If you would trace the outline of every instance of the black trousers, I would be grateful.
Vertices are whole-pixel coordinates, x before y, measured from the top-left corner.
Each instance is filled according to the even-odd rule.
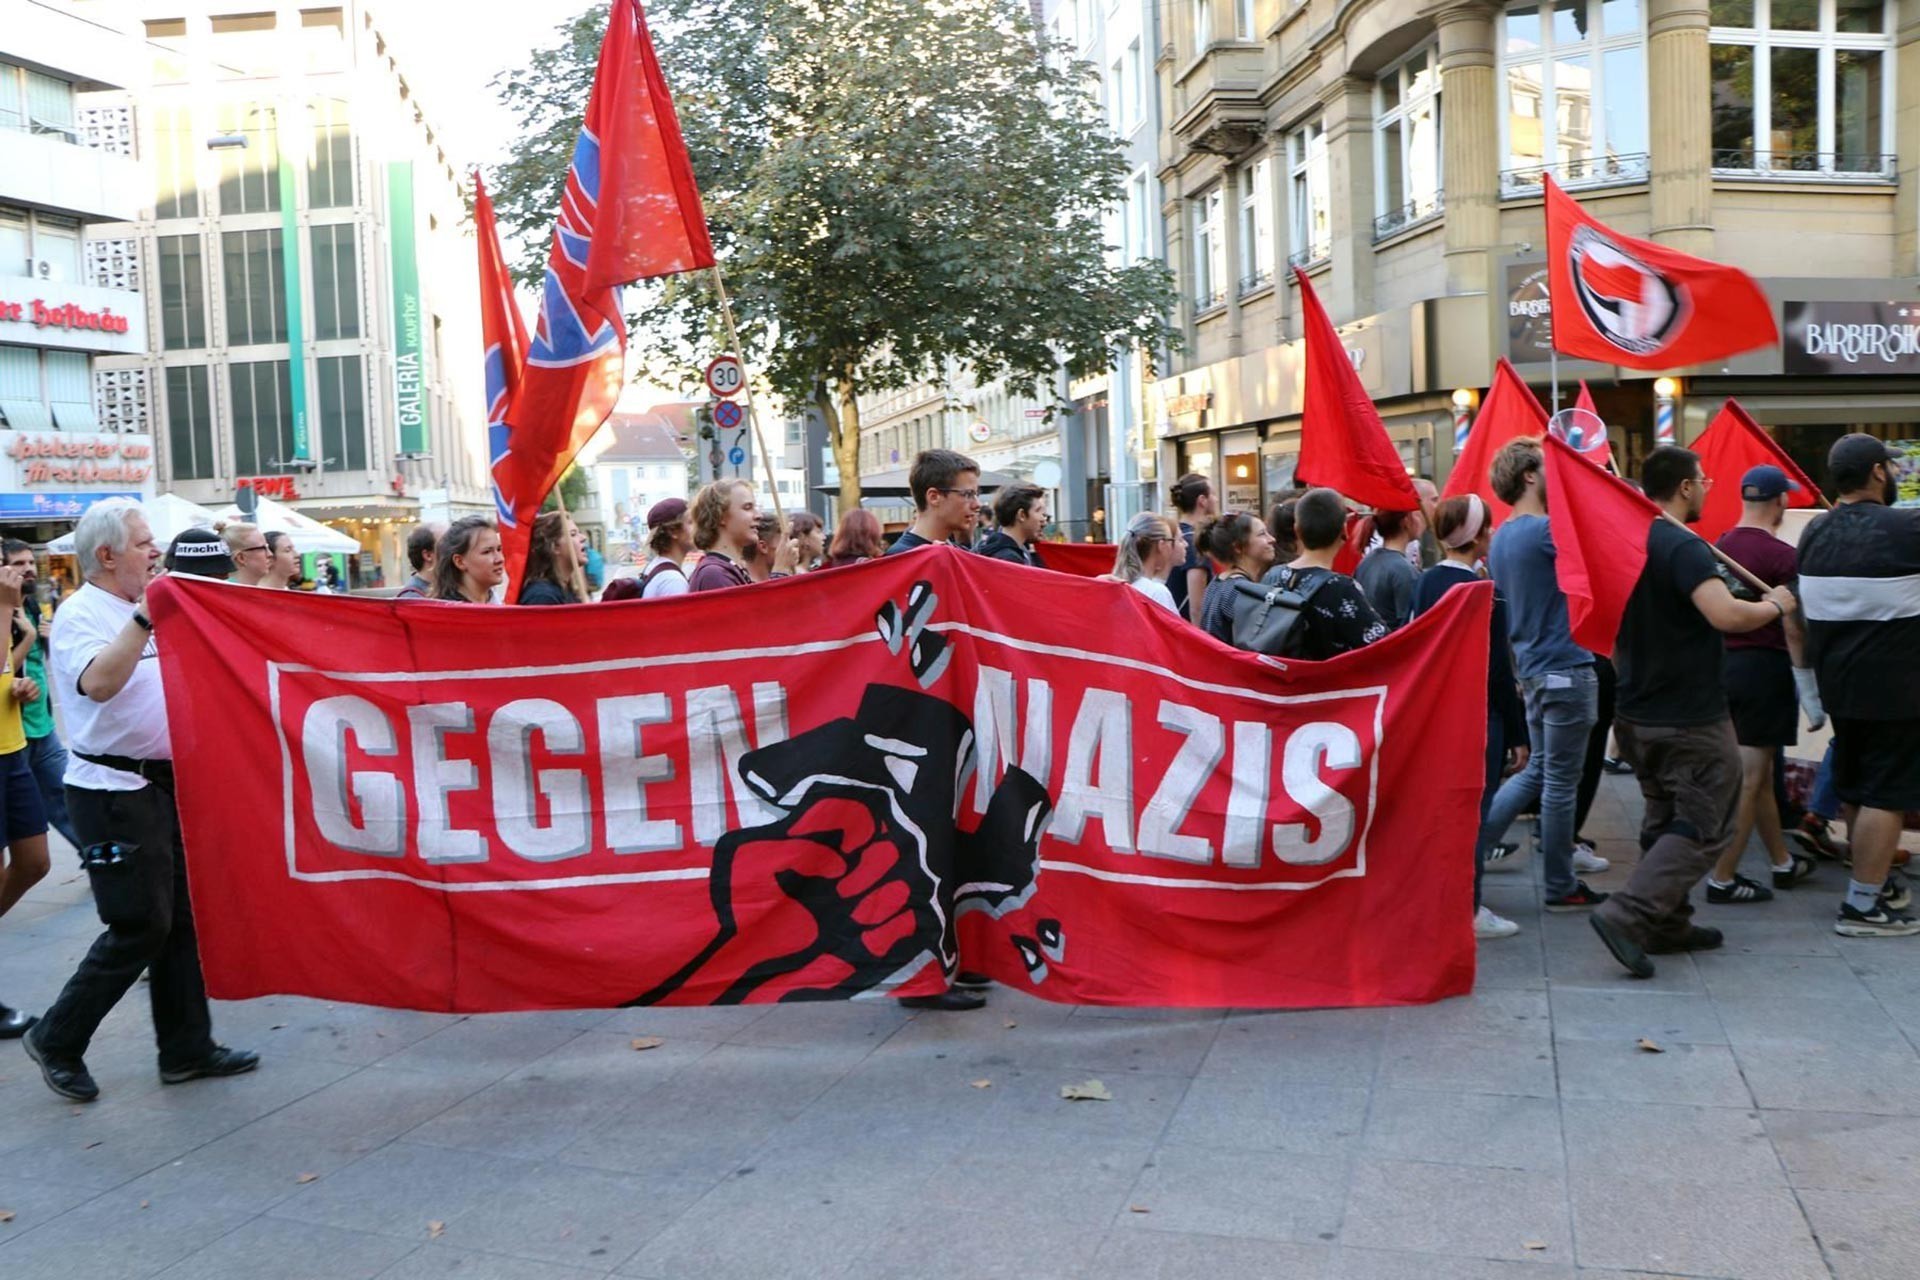
[[[1602,775],[1607,742],[1613,726],[1617,676],[1611,660],[1603,658],[1594,663],[1598,684],[1598,705],[1599,717],[1589,738],[1582,775],[1577,788],[1574,830],[1576,834],[1581,833],[1591,811]]]
[[[151,1008],[161,1068],[184,1066],[206,1057],[213,1049],[209,1009],[200,964],[176,807],[170,792],[155,784],[136,791],[103,791],[66,787],[69,814],[84,848],[106,841],[137,847],[128,869],[94,874],[95,901],[107,930],[96,940],[34,1033],[43,1053],[52,1058],[81,1057],[99,1025],[145,970],[149,971]],[[103,876],[126,877],[108,884]]]

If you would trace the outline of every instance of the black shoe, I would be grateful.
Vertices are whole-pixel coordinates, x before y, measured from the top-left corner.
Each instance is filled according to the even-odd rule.
[[[1767,902],[1773,899],[1773,891],[1746,877],[1736,874],[1730,884],[1724,886],[1715,884],[1709,880],[1706,887],[1706,897],[1709,903],[1725,905]]]
[[[32,1034],[25,1034],[20,1037],[21,1044],[27,1054],[39,1067],[45,1083],[57,1094],[72,1101],[84,1103],[94,1101],[99,1095],[99,1088],[79,1058],[63,1059],[43,1057]]]
[[[1889,908],[1884,899],[1880,899],[1871,912],[1862,912],[1843,902],[1835,925],[1835,932],[1841,936],[1862,938],[1920,935],[1920,923],[1911,916]]]
[[[159,1076],[163,1084],[178,1084],[201,1078],[227,1077],[250,1072],[259,1066],[259,1055],[253,1051],[241,1050],[216,1045],[212,1052],[197,1062],[178,1068],[161,1067]]]
[[[1616,926],[1611,924],[1598,914],[1588,916],[1590,925],[1617,961],[1635,977],[1644,979],[1654,977],[1655,965],[1648,957],[1644,948]]]
[[[950,990],[936,995],[899,998],[897,1002],[902,1008],[947,1011],[970,1011],[984,1008],[987,1002],[983,996],[959,990]]]
[[[1896,912],[1906,911],[1912,906],[1913,898],[1908,882],[1896,872],[1889,872],[1878,899],[1882,905]]]
[[[1563,913],[1591,909],[1611,896],[1605,892],[1592,890],[1585,882],[1577,880],[1574,888],[1566,894],[1555,897],[1548,897],[1543,904],[1544,911]]]
[[[0,1040],[15,1039],[19,1038],[37,1022],[37,1018],[22,1011],[0,1004]]]
[[[954,976],[953,985],[957,988],[976,991],[990,988],[993,980],[986,975],[971,971],[960,971]]]
[[[1785,867],[1776,866],[1772,868],[1772,882],[1776,891],[1791,890],[1814,873],[1815,865],[1814,859],[1806,854],[1789,852],[1789,863]]]
[[[1624,760],[1614,757],[1603,757],[1602,771],[1610,775],[1621,776],[1631,775],[1633,771],[1632,765]]]
[[[1706,951],[1720,948],[1724,943],[1724,936],[1721,930],[1704,926],[1690,926],[1685,933],[1676,938],[1650,944],[1644,949],[1651,954],[1669,954],[1681,952]]]
[[[1833,838],[1827,821],[1809,813],[1799,824],[1785,829],[1784,833],[1786,837],[1793,840],[1809,853],[1835,861],[1845,861],[1850,855],[1850,849],[1847,843]]]

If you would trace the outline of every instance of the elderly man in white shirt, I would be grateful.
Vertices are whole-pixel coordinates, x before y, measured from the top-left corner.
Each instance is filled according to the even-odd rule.
[[[107,925],[57,999],[22,1042],[52,1091],[75,1102],[90,1102],[100,1093],[82,1059],[98,1026],[144,971],[149,973],[160,1078],[165,1085],[250,1071],[258,1065],[258,1055],[215,1044],[200,965],[173,789],[171,750],[158,658],[143,595],[161,554],[138,503],[111,498],[89,508],[74,531],[75,553],[86,582],[55,614],[50,641],[50,677],[61,694],[69,742],[66,794],[101,920]]]

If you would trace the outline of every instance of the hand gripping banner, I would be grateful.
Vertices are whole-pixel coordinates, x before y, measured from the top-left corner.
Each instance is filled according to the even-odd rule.
[[[1469,586],[1382,643],[1327,663],[1281,663],[1227,649],[1128,588],[935,549],[764,585],[650,602],[537,609],[347,600],[168,577],[149,591],[166,684],[189,869],[209,992],[224,999],[286,993],[396,1007],[461,1011],[873,997],[937,992],[960,964],[1058,1002],[1177,1006],[1297,1007],[1428,1002],[1472,986],[1471,879],[1482,770],[1485,681],[1489,589]]]

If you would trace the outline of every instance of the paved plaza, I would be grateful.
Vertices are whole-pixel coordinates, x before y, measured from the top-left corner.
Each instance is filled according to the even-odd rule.
[[[1528,873],[1489,878],[1491,904],[1525,926],[1521,937],[1484,945],[1477,993],[1427,1008],[1262,1014],[1055,1007],[997,990],[986,1013],[910,1015],[885,1002],[751,1009],[539,1013],[460,1018],[277,998],[215,1008],[223,1040],[263,1052],[263,1069],[239,1080],[160,1086],[141,991],[114,1013],[89,1057],[104,1098],[79,1108],[49,1093],[16,1044],[0,1044],[0,1268],[5,1280],[174,1278],[558,1280],[596,1275],[682,1280],[842,1277],[1154,1277],[1424,1280],[1672,1275],[1767,1280],[1906,1280],[1920,1269],[1920,940],[1846,941],[1829,928],[1843,871],[1826,863],[1813,885],[1763,907],[1702,909],[1730,938],[1723,953],[1662,958],[1653,982],[1626,979],[1579,916],[1540,916]],[[53,874],[0,927],[0,997],[36,1010],[50,1000],[98,928],[69,850],[58,848]],[[1630,783],[1610,778],[1596,815],[1604,853],[1625,855]],[[1061,1087],[1099,1079],[1112,1101],[1065,1101]]]

